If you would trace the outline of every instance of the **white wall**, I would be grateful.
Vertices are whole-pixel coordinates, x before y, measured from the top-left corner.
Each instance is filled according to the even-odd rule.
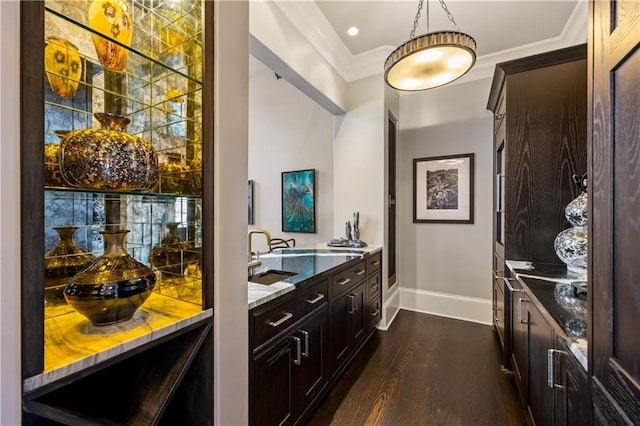
[[[342,113],[345,109],[346,83],[331,64],[316,50],[307,39],[272,0],[250,1],[250,17],[251,53],[257,58],[291,82],[302,91],[334,113]]]
[[[345,236],[345,221],[352,220],[353,212],[360,211],[360,223],[361,239],[371,244],[384,244],[384,209],[386,198],[384,191],[385,172],[385,134],[384,83],[380,74],[349,83],[347,113],[336,117],[336,129],[334,153],[334,166],[335,170],[334,193],[335,204],[334,213],[334,236]]]
[[[249,147],[248,178],[254,180],[254,224],[249,229],[267,229],[274,238],[295,238],[297,246],[328,241],[333,237],[333,192],[334,188],[333,147],[334,116],[284,79],[276,79],[274,72],[253,58],[257,65],[249,78]],[[315,168],[316,233],[286,233],[282,231],[281,212],[281,172]],[[266,243],[260,237],[254,237],[253,250],[266,251]]]
[[[0,148],[0,232],[2,236],[0,248],[0,343],[0,424],[9,426],[20,424],[21,413],[20,332],[20,216],[19,117],[20,102],[19,89],[20,85],[19,28],[19,3],[12,1],[0,1],[0,56],[2,60],[0,71]]]
[[[214,181],[207,184],[214,184],[215,204],[214,239],[214,324],[215,424],[228,426],[248,424],[248,328],[246,270],[246,242],[247,220],[246,214],[247,206],[246,188],[248,145],[248,2],[240,1],[215,1],[215,47],[214,148],[215,152]]]
[[[486,106],[491,80],[485,79],[468,83],[449,86],[400,97],[400,132],[398,144],[398,170],[399,174],[398,213],[399,220],[398,239],[398,282],[400,286],[400,304],[404,308],[491,324],[492,188],[492,117]],[[418,158],[475,152],[475,175],[474,224],[451,224],[413,223],[412,167],[414,158]]]

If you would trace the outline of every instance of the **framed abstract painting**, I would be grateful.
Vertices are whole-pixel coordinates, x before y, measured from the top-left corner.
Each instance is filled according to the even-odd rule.
[[[315,216],[315,169],[309,169],[303,170],[283,172],[281,180],[282,198],[282,231],[289,232],[316,233]]]
[[[474,224],[474,153],[464,154],[414,159],[413,164],[413,223],[449,223]]]

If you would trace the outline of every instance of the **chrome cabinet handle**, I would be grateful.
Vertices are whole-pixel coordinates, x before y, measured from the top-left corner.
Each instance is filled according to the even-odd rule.
[[[369,314],[372,316],[377,316],[379,314],[380,310],[380,302],[377,302],[376,305],[376,311],[372,313]]]
[[[305,301],[309,304],[314,304],[323,299],[326,296],[323,294],[317,294],[315,298],[313,299],[308,299]]]
[[[308,332],[304,330],[300,330],[300,333],[303,335],[304,339],[304,343],[305,349],[302,353],[302,357],[303,357],[307,358],[309,355],[309,334]]]
[[[518,301],[518,319],[519,323],[526,324],[528,323],[524,321],[523,320],[523,302],[527,301],[526,300],[525,298],[519,298]]]
[[[277,327],[288,320],[293,317],[293,314],[288,312],[286,312],[284,316],[280,319],[274,322],[272,321],[267,322],[268,325],[273,327]]]
[[[507,277],[503,277],[503,280],[507,287],[510,292],[525,292],[525,290],[521,289],[514,289],[510,283],[510,279]]]
[[[377,284],[371,287],[372,294],[373,293],[374,293],[378,291],[379,287],[379,285]]]
[[[356,297],[359,295],[356,293],[352,293],[353,309],[353,313],[357,312],[359,309]]]
[[[378,260],[374,261],[372,263],[373,266],[378,266],[381,262]]]
[[[347,309],[348,307],[347,313],[349,314],[353,314],[355,311],[353,305],[354,307],[354,298],[353,294],[347,295],[348,303]]]
[[[345,278],[340,280],[336,283],[341,286],[342,286],[350,282],[352,280],[349,278]]]
[[[360,276],[364,274],[365,272],[365,270],[363,269],[355,271],[354,270],[354,274],[357,276]]]
[[[565,352],[560,350],[552,349],[548,349],[547,354],[547,383],[548,387],[552,389],[563,390],[565,386],[561,385],[555,384],[555,373],[554,369],[555,363],[555,359],[554,354],[558,353],[560,355],[565,354]]]
[[[292,339],[294,340],[296,347],[296,356],[293,360],[294,365],[300,365],[301,363],[301,341],[299,337],[293,336]]]

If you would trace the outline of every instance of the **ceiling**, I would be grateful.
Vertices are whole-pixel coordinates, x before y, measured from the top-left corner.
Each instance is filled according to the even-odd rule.
[[[577,4],[576,0],[571,1],[557,0],[548,1],[542,0],[527,1],[523,0],[499,1],[471,0],[448,0],[446,3],[461,31],[470,35],[476,40],[478,57],[485,55],[559,36]],[[418,6],[418,1],[396,0],[367,1],[315,0],[320,9],[336,32],[353,55],[357,55],[384,46],[396,47],[408,40]],[[427,32],[427,3],[429,7],[429,32],[456,29],[449,21],[438,1],[427,1],[423,5],[416,36]],[[347,29],[351,26],[357,26],[361,32],[355,37],[347,36]]]

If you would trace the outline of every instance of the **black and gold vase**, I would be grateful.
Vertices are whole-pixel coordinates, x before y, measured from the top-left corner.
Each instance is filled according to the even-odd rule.
[[[68,280],[76,274],[85,268],[96,259],[93,255],[85,251],[73,240],[73,236],[78,227],[73,226],[52,227],[59,234],[59,239],[55,246],[49,250],[44,255],[45,275],[44,288],[60,288],[60,296],[63,287],[67,284]]]
[[[64,290],[64,296],[68,304],[81,314],[88,318],[93,325],[108,325],[130,319],[149,296],[156,283],[156,275],[150,268],[131,257],[124,248],[124,242],[129,230],[101,231],[107,246],[104,254],[70,280]]]
[[[76,130],[69,133],[62,139],[60,149],[60,167],[62,176],[69,185],[76,187],[91,189],[134,191],[144,191],[153,187],[158,179],[158,163],[156,151],[151,143],[139,137],[123,132],[131,120],[120,115],[105,113],[94,113],[95,118],[101,123],[102,128],[93,128]]]
[[[165,279],[183,275],[188,265],[196,263],[199,257],[193,246],[178,235],[177,230],[178,223],[173,222],[166,224],[168,232],[159,245],[152,248],[149,258],[149,262],[159,271]]]

